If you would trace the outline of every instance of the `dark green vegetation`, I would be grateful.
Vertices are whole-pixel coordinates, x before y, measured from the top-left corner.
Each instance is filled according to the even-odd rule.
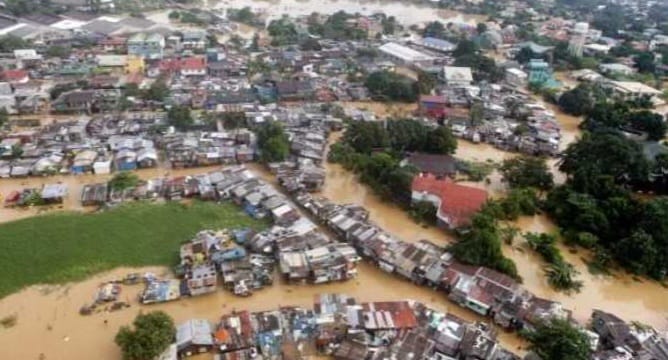
[[[316,14],[312,14],[308,20],[308,30],[310,34],[319,36],[325,38],[339,41],[346,40],[362,40],[367,38],[367,32],[364,30],[356,26],[355,22],[349,22],[349,20],[358,17],[355,15],[346,13],[345,11],[339,11],[329,16],[328,16],[324,22],[320,23],[320,15]],[[385,26],[388,31],[393,30],[394,23],[392,21]]]
[[[194,124],[194,120],[192,116],[191,111],[189,106],[179,106],[175,105],[170,108],[167,115],[167,118],[169,125],[174,126],[177,130],[184,131]]]
[[[290,148],[289,140],[280,122],[268,122],[263,124],[256,129],[258,147],[260,151],[260,160],[265,163],[278,162],[286,160],[289,154]]]
[[[418,92],[416,82],[409,78],[389,71],[378,71],[369,74],[365,81],[365,85],[369,90],[372,96],[378,100],[389,101],[413,102],[417,100]]]
[[[140,180],[138,176],[135,173],[127,171],[123,171],[115,174],[108,184],[111,189],[118,190],[123,190],[132,188],[136,187]]]
[[[622,130],[628,130],[646,133],[649,140],[657,141],[663,139],[666,133],[666,125],[664,121],[664,117],[649,110],[653,106],[648,98],[642,98],[632,101],[611,101],[612,97],[610,93],[596,85],[588,84],[582,84],[577,87],[562,94],[557,102],[563,112],[577,116],[585,115],[585,120],[581,125],[582,129],[591,130],[608,129],[617,131]]]
[[[482,54],[478,46],[472,41],[463,39],[457,44],[457,48],[452,52],[455,59],[454,66],[460,66],[471,67],[473,77],[476,82],[481,81],[485,81],[496,82],[501,81],[504,77],[504,70],[496,66],[496,65],[493,59]]]
[[[549,284],[553,287],[558,290],[569,292],[573,291],[577,292],[582,288],[583,282],[573,279],[578,273],[573,266],[565,261],[559,250],[555,245],[557,241],[556,236],[550,234],[540,233],[526,233],[524,236],[530,248],[538,252],[549,265],[545,270]]]
[[[139,313],[133,322],[133,328],[126,326],[121,327],[115,337],[115,342],[121,349],[124,360],[151,360],[156,358],[165,351],[174,340],[176,335],[176,330],[173,320],[169,315],[162,311],[155,311],[144,314]]]
[[[240,9],[228,9],[228,17],[230,20],[246,24],[252,26],[262,26],[264,25],[260,19],[254,14],[250,7],[245,7]]]
[[[536,157],[522,155],[511,159],[505,160],[501,165],[499,169],[502,175],[504,180],[508,183],[511,188],[523,188],[527,187],[536,188],[542,190],[549,190],[553,185],[553,177],[547,166],[545,159]]]
[[[530,343],[529,349],[535,353],[543,360],[586,360],[590,359],[591,353],[590,345],[587,335],[566,320],[556,319],[538,325],[535,331],[528,331],[524,333]]]
[[[330,161],[342,164],[346,169],[351,170],[358,174],[362,182],[368,185],[383,198],[395,201],[405,208],[410,207],[411,197],[411,182],[418,169],[407,166],[399,166],[405,152],[421,152],[437,154],[448,154],[453,153],[457,146],[456,139],[446,127],[429,127],[415,120],[401,119],[388,121],[386,126],[380,122],[353,122],[349,124],[341,141],[332,146],[329,156]],[[419,211],[421,215],[429,212]]]
[[[501,227],[499,221],[515,220],[522,215],[533,215],[538,212],[539,200],[535,192],[530,189],[514,189],[509,192],[506,198],[488,201],[482,210],[474,216],[471,226],[467,229],[463,229],[457,243],[451,246],[450,250],[458,260],[469,264],[489,267],[515,278],[521,280],[514,263],[502,254],[502,241],[509,242],[509,236],[507,227]]]
[[[295,25],[287,17],[283,17],[283,18],[276,20],[271,21],[267,28],[269,34],[272,38],[271,43],[272,46],[281,46],[293,44],[297,44],[299,37]]]
[[[566,183],[552,190],[547,197],[546,209],[561,228],[566,240],[595,250],[597,267],[606,268],[612,258],[635,274],[644,275],[661,280],[668,274],[668,198],[661,196],[643,202],[632,196],[633,191],[648,189],[663,193],[667,191],[664,170],[668,164],[666,155],[658,155],[655,160],[647,160],[639,144],[614,131],[606,130],[597,130],[585,134],[578,142],[571,144],[565,152],[560,169],[568,175]]]
[[[39,283],[60,283],[79,280],[96,273],[120,266],[172,265],[175,261],[179,244],[188,239],[203,228],[235,228],[247,226],[262,228],[265,224],[253,220],[232,204],[217,205],[213,203],[195,202],[190,205],[171,203],[163,205],[154,205],[142,203],[130,204],[103,213],[84,215],[77,213],[55,213],[12,222],[0,225],[0,240],[3,250],[0,254],[0,261],[3,265],[3,280],[0,284],[0,298],[27,286]]]

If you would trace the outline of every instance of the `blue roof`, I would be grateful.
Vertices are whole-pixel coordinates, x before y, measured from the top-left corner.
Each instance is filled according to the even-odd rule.
[[[423,38],[423,43],[428,46],[432,46],[442,48],[454,48],[455,46],[454,44],[448,41],[442,39],[431,37],[427,37]]]

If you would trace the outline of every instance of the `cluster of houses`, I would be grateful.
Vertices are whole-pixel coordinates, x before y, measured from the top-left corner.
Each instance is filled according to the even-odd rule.
[[[513,360],[519,358],[497,344],[495,331],[482,323],[470,323],[451,314],[443,313],[416,302],[404,301],[360,302],[353,298],[342,294],[322,294],[314,296],[312,309],[292,306],[256,312],[242,310],[224,314],[214,322],[204,319],[191,319],[177,326],[176,343],[166,351],[174,359],[211,351],[218,360],[248,359],[299,359],[325,355],[337,360],[433,359],[462,359]]]
[[[140,294],[140,301],[145,304],[156,303],[176,300],[185,296],[197,296],[209,293],[215,292],[221,282],[224,288],[239,296],[249,296],[253,291],[272,284],[273,280],[274,263],[273,259],[257,254],[249,254],[241,244],[245,236],[250,230],[238,230],[234,231],[222,230],[217,231],[209,230],[202,230],[192,240],[182,245],[180,249],[180,262],[176,272],[180,280],[163,280],[155,278],[148,279],[145,290]]]
[[[419,100],[419,109],[422,114],[433,119],[443,119],[456,136],[475,142],[485,142],[507,151],[516,151],[529,154],[544,155],[557,155],[561,138],[561,127],[556,118],[554,112],[532,99],[529,95],[509,86],[483,83],[474,85],[468,80],[466,85],[456,85],[445,87],[440,95],[422,95]],[[467,74],[466,78],[470,79],[470,68],[456,68],[446,73],[450,78],[459,72]]]
[[[176,359],[203,353],[214,353],[217,360],[256,359],[299,359],[325,355],[337,360],[439,359],[520,360],[518,356],[500,346],[496,340],[496,330],[485,323],[466,321],[452,314],[440,312],[421,303],[408,300],[394,301],[359,302],[354,298],[343,294],[320,294],[314,296],[312,308],[289,306],[255,312],[237,310],[224,314],[213,322],[206,319],[192,319],[178,325],[174,344],[166,351],[164,359]],[[588,334],[593,351],[592,360],[665,359],[668,343],[653,330],[626,323],[613,315],[594,309],[588,329],[583,329]],[[535,353],[529,353],[523,359],[536,359]]]
[[[146,304],[176,300],[184,296],[194,296],[214,292],[221,282],[225,288],[240,296],[249,296],[253,291],[273,283],[274,264],[278,263],[282,278],[291,283],[322,283],[352,279],[357,275],[356,265],[360,258],[352,246],[334,241],[318,229],[316,225],[307,218],[302,216],[292,203],[271,186],[256,178],[244,167],[232,167],[220,171],[184,178],[186,186],[178,193],[173,185],[174,179],[160,181],[150,180],[134,189],[125,190],[134,196],[147,187],[154,196],[164,196],[170,200],[187,196],[198,197],[205,200],[231,200],[252,217],[272,219],[274,225],[270,229],[257,233],[250,230],[224,231],[203,230],[180,248],[181,261],[177,269],[180,280],[150,279],[140,301]],[[102,184],[91,184],[84,187],[84,196],[95,197],[99,192],[104,193],[106,186]],[[153,185],[159,183],[167,184],[168,193],[159,193]],[[90,204],[86,197],[85,204]]]
[[[157,133],[151,129],[166,126],[165,117],[163,113],[131,113],[123,115],[103,115],[84,120],[58,122],[33,130],[18,131],[6,134],[0,143],[0,177],[16,177],[39,176],[58,174],[108,174],[112,172],[158,167],[163,159],[170,168],[179,168],[242,163],[255,160],[256,154],[255,135],[250,130],[243,128],[233,130],[209,131],[201,131],[182,133],[169,130],[163,133]]]
[[[558,303],[536,297],[526,291],[514,279],[490,269],[478,266],[469,266],[458,262],[445,249],[426,240],[410,243],[396,238],[368,220],[368,213],[365,209],[352,205],[337,205],[323,198],[304,193],[295,196],[295,201],[339,237],[341,241],[351,244],[364,257],[370,260],[382,269],[413,282],[438,289],[454,302],[481,315],[491,317],[498,325],[509,329],[526,328],[545,318],[554,317],[570,317],[570,313]]]

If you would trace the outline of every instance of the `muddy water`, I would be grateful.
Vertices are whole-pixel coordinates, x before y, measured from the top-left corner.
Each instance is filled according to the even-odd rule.
[[[18,317],[17,325],[8,329],[0,329],[0,359],[38,359],[41,353],[48,360],[88,360],[93,353],[98,360],[120,360],[120,352],[113,342],[113,337],[120,326],[130,323],[139,311],[164,310],[174,317],[176,323],[193,318],[204,318],[214,321],[228,311],[245,309],[256,311],[272,309],[282,305],[312,306],[314,295],[327,292],[345,293],[354,296],[360,301],[411,299],[423,302],[439,310],[453,313],[469,321],[480,320],[471,313],[455,306],[442,299],[443,295],[398,279],[366,263],[361,263],[358,278],[348,282],[314,286],[291,286],[277,283],[272,287],[260,291],[249,298],[239,298],[221,290],[213,294],[175,302],[151,306],[137,305],[135,299],[142,286],[124,286],[121,298],[132,302],[132,308],[110,313],[100,313],[89,316],[80,316],[77,311],[83,303],[90,301],[98,284],[104,281],[118,278],[131,271],[165,273],[164,269],[157,268],[135,269],[118,269],[79,283],[56,288],[45,294],[46,287],[32,287],[3,299],[0,303],[0,318],[13,313]],[[520,345],[514,335],[500,332],[502,343],[515,349]],[[30,346],[20,346],[20,344],[34,344]]]
[[[617,271],[608,276],[602,275],[593,275],[588,271],[585,261],[589,255],[586,250],[579,249],[574,253],[560,242],[559,247],[566,261],[574,265],[581,273],[576,277],[583,281],[584,285],[580,293],[569,296],[563,293],[556,292],[548,285],[542,270],[543,263],[539,256],[525,247],[523,239],[518,237],[514,246],[504,246],[504,253],[514,260],[524,280],[524,286],[538,296],[561,301],[566,308],[573,310],[573,314],[576,319],[583,322],[589,318],[592,309],[601,309],[612,312],[628,321],[637,321],[654,326],[657,330],[668,331],[668,290],[657,283],[645,279],[637,281],[627,274]],[[539,232],[556,233],[556,226],[544,216],[523,217],[515,223],[524,232]]]
[[[619,272],[609,276],[596,276],[589,273],[583,259],[588,255],[582,250],[573,255],[565,246],[559,245],[566,260],[577,268],[584,286],[580,293],[569,295],[553,291],[545,279],[542,269],[543,263],[540,258],[522,246],[523,240],[518,237],[516,247],[504,246],[504,253],[515,261],[520,274],[524,279],[524,286],[530,291],[538,296],[561,301],[566,308],[573,310],[575,318],[583,322],[587,320],[593,309],[600,309],[612,312],[626,320],[636,320],[651,325],[660,330],[668,330],[668,290],[655,282],[645,280],[641,282],[635,281],[629,276]],[[450,235],[435,228],[424,228],[416,223],[404,212],[391,203],[383,202],[366,186],[359,183],[354,174],[334,164],[327,164],[327,177],[322,194],[338,203],[354,203],[362,205],[369,210],[371,219],[389,232],[407,241],[416,241],[422,239],[428,239],[438,244],[446,244],[454,240]],[[496,162],[513,155],[502,152],[488,145],[459,141],[458,156],[471,160],[481,161],[490,158]],[[555,225],[544,216],[522,217],[516,224],[523,232],[556,232]],[[473,184],[493,190],[496,180],[492,179],[491,184]]]
[[[285,14],[292,16],[300,16],[309,15],[315,12],[323,14],[331,14],[341,10],[351,13],[359,13],[363,15],[371,15],[377,13],[383,13],[389,16],[394,16],[398,22],[407,26],[437,20],[444,22],[462,22],[473,24],[479,21],[485,21],[487,17],[476,15],[466,15],[453,11],[437,9],[426,5],[414,4],[407,1],[341,0],[324,0],[314,1],[292,0],[272,0],[268,1],[246,0],[223,0],[209,6],[218,9],[250,7],[255,11],[263,11],[269,15],[269,20],[279,18]]]

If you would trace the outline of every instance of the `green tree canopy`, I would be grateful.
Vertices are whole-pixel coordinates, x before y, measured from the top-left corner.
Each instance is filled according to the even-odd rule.
[[[563,156],[563,160],[559,169],[568,175],[570,183],[577,191],[593,194],[598,194],[611,190],[609,185],[624,185],[636,182],[646,181],[649,169],[649,165],[637,143],[624,137],[618,133],[608,132],[595,132],[585,134],[580,140],[568,146]]]
[[[558,104],[562,111],[575,116],[580,116],[588,113],[594,108],[594,100],[591,91],[585,86],[581,85],[563,93],[558,100]]]
[[[591,351],[587,335],[582,331],[574,326],[566,320],[557,319],[556,319],[539,324],[534,331],[526,332],[526,336],[530,344],[530,350],[534,352],[543,360],[562,360],[566,359],[573,360],[589,360],[591,355]]]
[[[271,121],[263,124],[257,129],[256,134],[257,132],[258,147],[260,151],[261,161],[268,163],[273,162],[277,162],[286,160],[289,154],[290,149],[288,136],[284,131],[283,126],[277,122]]]
[[[545,159],[531,156],[520,156],[506,160],[501,165],[500,170],[505,181],[513,188],[531,187],[543,190],[549,190],[553,185],[553,177],[547,166]]]
[[[115,174],[109,182],[109,187],[114,190],[121,190],[130,189],[136,187],[140,180],[138,176],[135,173],[127,171],[123,171]]]
[[[387,71],[378,71],[370,74],[365,81],[365,85],[374,97],[380,98],[386,100],[409,102],[413,102],[417,100],[416,84],[411,79],[395,73]]]
[[[124,360],[152,360],[164,352],[175,339],[176,331],[173,321],[169,315],[161,311],[156,311],[144,314],[140,313],[135,319],[133,323],[133,328],[126,326],[121,327],[116,335],[115,340],[116,344],[121,348]]]
[[[177,129],[182,131],[186,130],[193,125],[194,121],[190,109],[190,107],[177,105],[178,106],[173,106],[168,110],[167,118],[169,125],[173,126]]]
[[[162,102],[169,96],[170,90],[163,78],[158,80],[154,81],[144,94],[144,99],[147,100],[158,101]]]

